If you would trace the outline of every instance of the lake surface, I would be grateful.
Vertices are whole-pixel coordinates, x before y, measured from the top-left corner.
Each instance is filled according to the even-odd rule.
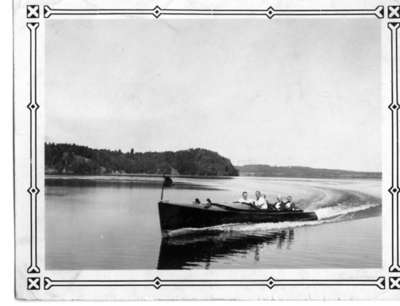
[[[164,198],[176,202],[191,202],[196,198],[204,199],[209,198],[216,202],[230,202],[239,198],[242,191],[247,190],[251,196],[257,189],[266,194],[271,202],[278,196],[292,195],[298,207],[318,213],[319,221],[224,225],[208,229],[179,231],[168,238],[161,238],[157,204],[160,198],[162,178],[153,177],[117,176],[46,176],[45,200],[46,204],[46,269],[181,269],[324,268],[377,268],[381,266],[381,180],[369,180],[300,179],[243,177],[210,179],[202,178],[174,178],[174,187],[166,189]]]

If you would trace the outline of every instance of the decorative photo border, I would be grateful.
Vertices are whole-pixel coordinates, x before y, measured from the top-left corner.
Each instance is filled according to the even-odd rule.
[[[53,8],[47,5],[30,4],[26,6],[26,22],[30,44],[29,54],[30,80],[30,95],[27,107],[29,112],[30,174],[30,184],[27,189],[30,201],[30,217],[29,221],[30,235],[30,263],[26,271],[27,290],[50,290],[55,287],[97,287],[110,286],[114,287],[149,286],[157,289],[164,287],[234,286],[260,286],[270,289],[280,286],[368,286],[384,290],[400,289],[399,226],[399,135],[398,114],[400,106],[398,96],[398,63],[399,59],[398,50],[398,39],[400,24],[400,5],[382,5],[369,9],[276,9],[271,6],[265,9],[164,9],[158,6],[148,9],[91,9]],[[157,19],[163,16],[209,16],[214,18],[228,16],[239,16],[266,17],[266,20],[274,18],[307,17],[324,17],[333,16],[350,17],[377,18],[386,24],[390,32],[391,64],[391,100],[388,106],[391,113],[391,185],[388,191],[391,197],[391,263],[387,275],[378,275],[373,279],[277,279],[269,276],[260,279],[162,279],[158,276],[153,279],[114,280],[114,279],[84,280],[52,279],[48,276],[40,274],[41,270],[38,263],[38,245],[37,241],[38,217],[37,198],[40,191],[37,178],[37,153],[38,117],[39,105],[37,101],[37,60],[38,54],[37,43],[40,24],[51,18],[75,16],[89,16],[93,18],[113,15],[152,16]]]

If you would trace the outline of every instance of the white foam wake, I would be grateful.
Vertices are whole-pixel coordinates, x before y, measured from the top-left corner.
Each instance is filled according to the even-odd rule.
[[[365,204],[357,206],[349,207],[343,204],[336,204],[338,205],[322,208],[318,208],[320,209],[314,210],[317,215],[319,220],[329,219],[337,217],[346,215],[357,212],[366,210],[381,205],[376,203],[374,204],[370,203],[372,204]]]

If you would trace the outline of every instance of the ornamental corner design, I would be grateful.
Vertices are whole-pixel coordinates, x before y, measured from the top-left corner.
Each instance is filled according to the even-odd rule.
[[[40,290],[40,278],[38,277],[28,277],[27,280],[27,290]]]
[[[26,8],[26,17],[30,19],[39,18],[40,16],[40,6],[38,5],[27,5]]]
[[[393,19],[400,18],[400,5],[390,5],[392,6],[388,6],[388,17],[389,19]]]

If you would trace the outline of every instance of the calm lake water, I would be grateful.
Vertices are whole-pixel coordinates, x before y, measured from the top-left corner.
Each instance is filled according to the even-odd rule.
[[[229,202],[239,198],[241,191],[246,190],[252,195],[257,189],[266,193],[271,202],[278,195],[292,195],[297,205],[305,210],[316,211],[319,221],[224,225],[199,231],[184,230],[168,238],[161,238],[157,204],[160,198],[161,178],[124,176],[47,176],[45,192],[46,208],[46,269],[166,269],[299,268],[377,268],[381,266],[381,180],[346,180],[298,179],[243,177],[216,179],[175,178],[173,187],[166,190],[164,198],[177,202],[192,202],[194,198],[210,198],[216,202]]]

